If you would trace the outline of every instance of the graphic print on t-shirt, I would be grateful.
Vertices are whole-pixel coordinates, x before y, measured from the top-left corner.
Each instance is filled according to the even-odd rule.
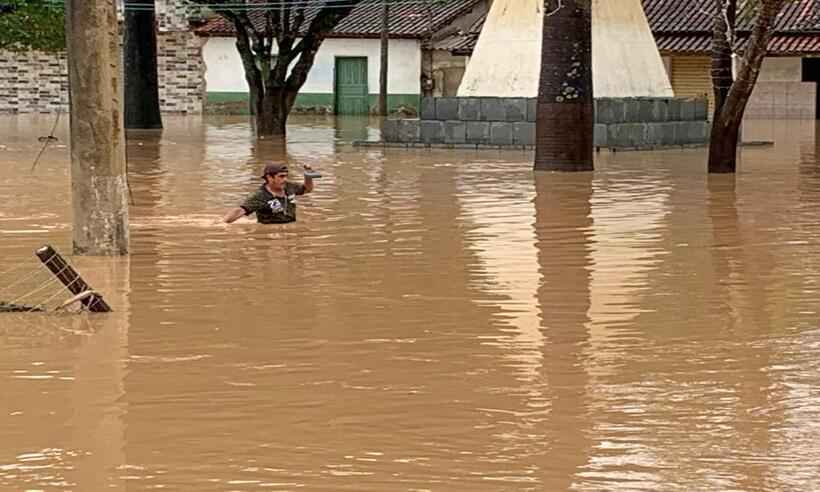
[[[272,213],[279,213],[284,211],[284,207],[283,205],[278,198],[274,198],[274,199],[267,202],[269,207],[270,207]]]

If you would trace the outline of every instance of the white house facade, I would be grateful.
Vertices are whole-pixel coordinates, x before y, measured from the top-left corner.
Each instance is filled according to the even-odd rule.
[[[368,95],[370,108],[376,107],[380,84],[380,40],[371,38],[328,38],[323,43],[317,54],[314,64],[296,100],[296,108],[322,108],[333,112],[338,104],[338,94],[343,94],[346,88],[342,85],[352,86]],[[201,50],[205,66],[205,90],[208,103],[218,103],[247,101],[249,90],[241,60],[233,37],[207,37]],[[421,59],[421,42],[416,39],[394,39],[389,41],[390,62],[388,69],[388,105],[392,108],[403,106],[417,107],[420,95]],[[346,71],[347,77],[339,77],[340,71]]]

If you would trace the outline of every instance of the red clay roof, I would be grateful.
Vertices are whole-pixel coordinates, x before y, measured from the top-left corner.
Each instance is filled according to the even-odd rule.
[[[656,34],[655,38],[660,52],[667,54],[674,53],[691,55],[709,53],[711,49],[711,36],[699,34]],[[820,34],[810,35],[799,35],[780,34],[773,36],[769,44],[769,55],[795,55],[820,53]],[[744,37],[738,44],[737,48],[742,50],[748,38]]]
[[[660,50],[665,53],[703,54],[710,51],[712,29],[710,11],[714,4],[714,0],[642,0],[643,6]],[[771,54],[779,55],[794,54],[820,54],[820,0],[796,0],[784,7],[776,22],[777,31],[769,46]],[[484,20],[482,17],[470,31],[453,35],[436,43],[437,48],[449,50],[455,54],[469,55],[474,48]],[[738,34],[743,43],[753,25],[754,17],[749,0],[740,0],[740,9]]]
[[[381,0],[365,0],[344,19],[339,24],[329,36],[334,37],[379,37],[381,32]],[[390,7],[390,37],[415,38],[423,38],[429,29],[428,14],[426,2],[401,3]],[[435,31],[448,24],[471,9],[482,0],[431,0],[431,5],[433,14],[432,31]],[[208,36],[235,36],[234,25],[222,17],[218,16],[211,19],[204,25],[196,30],[197,34]],[[258,29],[262,30],[265,22],[265,13],[261,10],[250,11],[251,20]],[[318,7],[307,8],[307,16],[302,29],[307,27],[320,8]]]
[[[714,0],[642,0],[643,5],[652,31],[656,33],[710,33],[712,28],[712,20],[711,13],[714,8]],[[802,32],[816,30],[820,35],[820,2],[816,0],[796,0],[785,5],[774,24],[777,31]],[[752,29],[755,18],[753,4],[750,0],[739,0],[738,31],[748,31]]]

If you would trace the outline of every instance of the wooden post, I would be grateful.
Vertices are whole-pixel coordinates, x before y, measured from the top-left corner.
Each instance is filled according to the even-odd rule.
[[[389,74],[388,70],[389,42],[389,3],[385,0],[382,7],[381,53],[380,80],[379,109],[379,116],[388,116],[388,105],[387,101],[388,95],[388,78]]]
[[[35,252],[38,257],[44,264],[63,284],[70,292],[76,296],[93,290],[82,278],[65,260],[65,259],[50,246],[46,245]],[[98,313],[112,311],[110,307],[99,294],[93,294],[82,299],[82,303],[89,311]]]
[[[115,0],[65,0],[70,107],[70,134],[74,253],[81,255],[123,255],[128,253],[129,239],[128,223],[127,180],[125,173],[125,151],[123,125],[121,70],[121,60]]]

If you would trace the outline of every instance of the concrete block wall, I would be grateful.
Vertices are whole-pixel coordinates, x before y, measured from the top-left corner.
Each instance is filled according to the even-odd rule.
[[[468,98],[443,97],[439,98],[426,98],[422,101],[420,119],[408,120],[386,120],[383,130],[383,141],[388,143],[457,146],[481,146],[531,148],[535,142],[536,100],[532,98]],[[709,139],[708,104],[707,99],[669,98],[602,98],[595,101],[596,122],[594,129],[594,145],[601,147],[628,148],[652,148],[668,146],[703,144]]]

